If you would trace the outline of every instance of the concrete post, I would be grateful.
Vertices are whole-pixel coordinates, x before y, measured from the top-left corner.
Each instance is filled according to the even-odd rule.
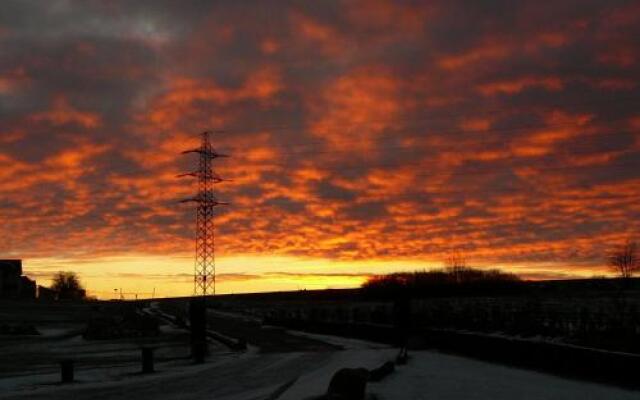
[[[72,383],[74,380],[74,361],[70,359],[66,359],[61,361],[60,360],[61,372],[61,382],[64,383]]]
[[[142,361],[142,372],[145,373],[150,373],[154,372],[154,352],[153,354],[154,349],[152,348],[145,347],[141,349]]]

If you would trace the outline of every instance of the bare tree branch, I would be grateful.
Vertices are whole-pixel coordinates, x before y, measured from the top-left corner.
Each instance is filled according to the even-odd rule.
[[[608,257],[609,266],[623,278],[630,278],[640,267],[640,259],[638,253],[637,244],[628,239],[624,244],[611,251]]]

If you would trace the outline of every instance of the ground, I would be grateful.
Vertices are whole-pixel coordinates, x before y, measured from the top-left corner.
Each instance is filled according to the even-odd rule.
[[[396,350],[387,346],[351,339],[309,334],[256,325],[254,321],[217,314],[214,320],[219,326],[233,327],[226,332],[245,332],[251,345],[246,352],[233,352],[220,345],[212,344],[211,355],[205,364],[195,365],[186,357],[187,349],[177,345],[182,334],[176,327],[164,326],[161,338],[156,340],[159,347],[172,343],[173,358],[170,351],[156,365],[157,372],[146,375],[140,373],[138,345],[127,341],[89,341],[72,332],[66,334],[59,319],[57,331],[51,327],[45,337],[18,340],[14,337],[12,346],[3,339],[0,349],[0,398],[4,399],[91,400],[126,398],[164,400],[194,400],[215,399],[238,400],[302,400],[324,394],[333,374],[342,367],[374,368],[395,357]],[[566,379],[541,373],[498,365],[432,351],[413,351],[407,365],[397,367],[396,371],[381,382],[368,384],[368,394],[378,400],[393,399],[492,399],[586,399],[621,400],[639,398],[639,393],[611,386]],[[89,360],[76,370],[77,383],[61,385],[55,359],[62,356],[73,356]],[[41,357],[33,369],[26,368],[40,353],[45,353],[48,357]],[[75,320],[70,318],[70,327],[74,326]]]

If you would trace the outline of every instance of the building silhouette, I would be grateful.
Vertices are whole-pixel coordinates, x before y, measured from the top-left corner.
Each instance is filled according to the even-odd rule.
[[[45,301],[53,301],[58,300],[58,292],[55,290],[44,286],[38,285],[37,288],[37,294],[38,300]]]
[[[28,277],[22,275],[22,260],[18,259],[0,259],[0,298],[11,299],[35,299],[36,295],[36,282]]]

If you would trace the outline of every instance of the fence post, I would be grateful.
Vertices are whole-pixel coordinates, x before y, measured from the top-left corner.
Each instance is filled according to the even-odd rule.
[[[145,347],[141,349],[142,361],[142,372],[145,373],[150,373],[154,372],[154,352],[153,354],[154,348]]]
[[[64,383],[72,383],[74,380],[74,361],[70,359],[66,359],[61,361],[60,360],[61,374],[61,382]]]

